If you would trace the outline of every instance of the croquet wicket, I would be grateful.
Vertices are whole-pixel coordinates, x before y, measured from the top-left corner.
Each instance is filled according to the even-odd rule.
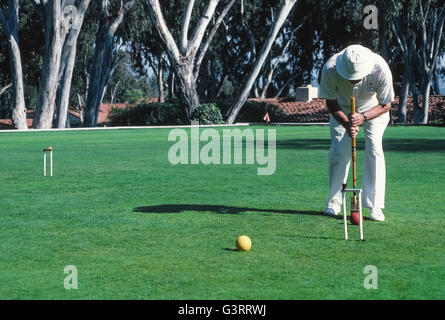
[[[47,174],[46,156],[46,152],[49,151],[50,155],[50,176],[53,176],[53,149],[54,148],[51,147],[43,149],[43,172],[45,177]]]
[[[358,199],[359,211],[359,220],[360,240],[364,242],[363,231],[363,226],[362,205],[362,189],[357,188],[347,189],[347,185],[343,183],[341,193],[342,191],[343,210],[344,230],[345,236],[345,240],[348,240],[348,233],[347,220],[346,199],[346,193],[348,192],[352,192],[356,194],[357,194]]]

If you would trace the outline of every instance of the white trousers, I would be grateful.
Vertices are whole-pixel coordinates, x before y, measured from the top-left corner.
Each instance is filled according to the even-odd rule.
[[[369,208],[384,208],[386,175],[385,162],[382,144],[382,138],[389,121],[389,112],[371,120],[364,122],[360,129],[364,130],[365,140],[365,151],[363,167],[363,206]],[[328,156],[329,158],[329,195],[327,201],[327,206],[332,205],[342,205],[341,186],[347,181],[352,155],[351,139],[347,134],[345,128],[337,122],[333,116],[330,116],[330,123],[331,145]],[[352,188],[352,184],[348,186]]]

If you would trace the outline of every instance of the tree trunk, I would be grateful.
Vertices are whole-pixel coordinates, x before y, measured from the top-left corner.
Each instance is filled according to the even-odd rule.
[[[186,112],[189,119],[192,113],[199,105],[199,98],[197,93],[196,84],[193,73],[193,65],[188,65],[186,64],[176,68],[177,70],[176,74],[178,81],[179,91],[181,95],[181,100],[185,103],[186,107]]]
[[[173,101],[175,96],[175,74],[171,68],[169,74],[169,78],[168,93],[168,99],[169,101]]]
[[[62,51],[62,55],[59,73],[59,86],[57,101],[57,119],[56,124],[58,128],[65,128],[69,121],[67,119],[69,103],[69,99],[72,80],[72,76],[76,57],[77,41],[83,22],[85,14],[91,0],[83,0],[80,5],[76,15],[74,19],[73,24],[66,38]]]
[[[436,67],[433,73],[433,81],[432,79],[433,85],[433,93],[434,95],[438,95],[442,94],[440,92],[439,77],[438,72],[439,74],[438,68],[439,64],[436,63]]]
[[[254,97],[256,98],[260,98],[260,96],[258,86],[258,82],[257,80],[254,84],[253,91]]]
[[[423,86],[423,90],[422,91],[423,95],[422,110],[423,108],[422,116],[419,123],[423,124],[427,124],[428,123],[429,109],[429,100],[431,84],[431,80],[429,79],[428,79]]]
[[[110,104],[114,104],[116,94],[118,86],[119,86],[120,82],[120,81],[119,79],[114,88],[115,89],[111,89],[110,87]]]
[[[268,74],[266,78],[266,82],[263,88],[263,90],[261,96],[262,99],[266,98],[267,94],[267,91],[273,78],[274,73],[280,62],[283,58],[290,44],[292,39],[292,35],[300,28],[301,28],[302,24],[301,24],[296,28],[294,29],[291,35],[291,37],[286,43],[279,57],[276,57],[276,61],[274,63],[271,59],[270,64],[270,69]]]
[[[157,76],[159,92],[158,101],[159,103],[163,103],[165,102],[164,95],[164,89],[163,72],[162,57],[161,55],[158,59],[158,76]]]
[[[261,98],[264,99],[265,99],[267,95],[267,91],[272,80],[273,75],[275,70],[274,68],[275,67],[271,59],[269,67],[269,71],[267,73],[266,80],[264,85],[262,89]]]
[[[57,97],[56,108],[57,112],[56,123],[57,128],[65,128],[67,121],[67,116],[69,104],[69,97],[72,79],[72,75],[74,67],[76,52],[76,45],[75,43],[72,45],[65,44],[63,51],[68,50],[68,55],[65,67],[59,82],[58,96]],[[64,55],[62,52],[62,56]],[[64,48],[67,47],[67,49]]]
[[[81,125],[82,127],[84,123],[84,103],[82,98],[80,94],[78,93],[77,93],[79,108],[79,117]]]
[[[283,86],[279,89],[277,93],[274,97],[274,99],[276,99],[280,97],[280,96],[289,84],[297,78],[297,76],[296,74],[292,76],[288,78],[288,79]]]
[[[62,10],[61,5],[62,1],[57,0],[48,2],[41,2],[45,27],[45,48],[43,60],[43,64],[39,86],[39,89],[32,127],[37,129],[44,128],[51,128],[55,109],[55,104],[58,82],[58,78],[60,63],[62,48],[66,33],[66,29],[62,20]]]
[[[378,24],[379,43],[381,54],[382,57],[388,62],[390,57],[389,56],[389,49],[387,33],[387,28],[388,24],[387,19],[387,14],[386,7],[384,6],[380,6],[381,12],[379,12],[378,16],[379,26]]]
[[[90,84],[89,84],[86,104],[84,126],[89,127],[95,127],[97,124],[98,113],[104,94],[105,89],[111,76],[113,48],[115,32],[121,23],[125,14],[130,8],[134,1],[127,2],[125,6],[122,6],[114,18],[108,13],[108,1],[102,1],[102,9],[98,32],[96,33],[95,50],[91,64],[90,79]]]
[[[220,81],[219,82],[217,86],[216,93],[216,98],[219,98],[221,94],[222,93],[224,88],[224,84],[228,77],[226,74],[223,74]]]
[[[85,112],[85,117],[84,126],[89,127],[95,127],[97,123],[97,118],[103,95],[106,84],[106,80],[109,76],[108,74],[111,67],[112,54],[114,34],[110,29],[110,25],[108,24],[108,20],[103,18],[101,21],[98,33],[96,37],[96,44],[92,62],[91,65],[90,78],[90,82],[88,90]]]
[[[410,86],[412,94],[413,108],[413,121],[416,125],[420,123],[423,116],[422,108],[421,108],[419,100],[419,91],[416,86],[416,83],[411,81]]]
[[[191,114],[199,105],[199,99],[196,88],[196,81],[194,72],[195,60],[198,50],[200,49],[203,37],[210,21],[220,0],[209,0],[200,19],[197,22],[191,39],[188,39],[188,29],[194,1],[189,0],[187,4],[185,16],[183,20],[180,46],[179,49],[171,33],[168,28],[164,18],[159,0],[149,0],[150,15],[154,24],[155,25],[162,40],[170,61],[176,75],[181,99],[186,107],[186,114],[189,119]]]
[[[250,91],[268,55],[278,33],[282,26],[286,20],[291,10],[297,1],[298,0],[285,0],[283,6],[280,11],[272,26],[266,41],[256,61],[254,66],[247,79],[240,93],[232,105],[227,114],[227,121],[230,125],[234,122],[240,110],[248,97]]]
[[[424,124],[428,124],[429,104],[429,99],[432,77],[435,69],[441,46],[440,46],[445,20],[445,6],[430,8],[430,4],[429,1],[425,10],[424,5],[420,0],[419,5],[421,33],[421,44],[417,53],[419,70],[421,75],[421,88],[423,96],[422,110],[419,109],[417,122]]]
[[[22,65],[19,46],[18,29],[18,22],[19,0],[8,0],[8,17],[6,18],[0,10],[1,20],[7,34],[8,42],[8,47],[10,55],[10,61],[12,84],[14,88],[15,102],[11,117],[14,127],[20,130],[27,130],[26,111],[24,92],[23,78]]]
[[[45,24],[45,48],[43,60],[43,64],[39,86],[36,109],[34,111],[33,128],[51,128],[55,109],[55,104],[58,82],[58,76],[61,56],[62,46],[66,33],[66,29],[63,24],[62,19],[62,10],[61,5],[62,1],[53,1],[51,2],[41,2],[43,17]]]
[[[402,85],[400,93],[399,101],[398,122],[399,123],[406,124],[407,101],[409,90],[409,81],[408,76],[406,70],[405,73],[403,77]]]

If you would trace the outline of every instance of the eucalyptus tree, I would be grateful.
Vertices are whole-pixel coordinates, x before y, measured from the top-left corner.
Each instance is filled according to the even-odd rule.
[[[27,130],[26,113],[26,109],[24,92],[23,73],[22,63],[19,42],[18,28],[19,2],[18,0],[9,0],[7,14],[4,14],[0,7],[0,21],[5,31],[8,41],[8,45],[10,60],[12,84],[11,85],[14,89],[15,102],[12,114],[12,120],[14,127],[21,130]],[[2,94],[9,85],[8,85],[2,89]]]
[[[439,1],[430,0],[426,1],[406,0],[401,3],[393,1],[381,2],[386,9],[390,13],[391,29],[402,55],[404,63],[404,72],[401,99],[402,100],[399,116],[401,123],[406,122],[406,102],[409,88],[413,96],[414,118],[414,122],[425,124],[428,122],[429,103],[429,98],[432,79],[437,67],[437,61],[440,54],[443,50],[442,39],[445,14],[445,4]],[[419,99],[422,94],[423,101],[421,106]]]
[[[196,79],[199,72],[200,62],[205,55],[206,50],[218,28],[223,19],[235,2],[231,1],[224,3],[224,7],[210,31],[206,41],[203,43],[204,36],[219,4],[221,0],[207,0],[200,17],[197,20],[193,31],[189,37],[190,28],[195,2],[194,0],[188,0],[184,8],[179,35],[179,39],[175,40],[175,35],[167,24],[164,15],[165,11],[158,0],[148,0],[149,7],[152,20],[158,32],[164,48],[168,55],[171,66],[175,73],[177,81],[177,86],[182,100],[186,107],[186,113],[189,118],[195,108],[199,107],[199,98],[196,87]]]
[[[270,30],[261,50],[255,60],[254,66],[247,77],[244,84],[228,112],[227,113],[227,122],[232,123],[234,122],[239,112],[249,95],[251,89],[261,69],[280,30],[291,10],[298,0],[284,0],[281,5],[281,8],[274,19],[270,27]]]
[[[63,0],[31,0],[32,2],[40,12],[43,20],[45,40],[45,47],[43,57],[43,65],[41,70],[41,74],[36,108],[34,109],[33,128],[51,128],[53,120],[58,83],[59,70],[62,50],[68,28],[68,21],[64,18],[63,11]]]
[[[74,0],[69,6],[65,2],[64,12],[70,20],[68,23],[69,30],[64,42],[61,54],[61,58],[60,62],[58,80],[59,85],[56,103],[56,112],[57,116],[56,125],[59,128],[64,128],[68,125],[67,120],[69,101],[71,89],[73,71],[76,58],[77,48],[77,42],[83,23],[86,12],[90,3],[90,0],[80,0],[76,3]]]
[[[100,4],[100,10],[99,27],[96,36],[94,54],[91,63],[91,69],[89,77],[89,82],[88,91],[85,109],[85,115],[84,126],[92,127],[96,126],[99,109],[109,80],[113,70],[116,66],[117,56],[112,54],[117,52],[115,44],[115,32],[122,22],[124,17],[135,3],[134,0],[125,2],[121,1],[119,7],[114,1],[111,5],[108,0],[102,0]]]

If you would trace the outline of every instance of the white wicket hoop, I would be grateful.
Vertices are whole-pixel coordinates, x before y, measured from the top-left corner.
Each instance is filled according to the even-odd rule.
[[[50,154],[50,176],[53,176],[53,149],[54,148],[51,147],[43,149],[43,173],[45,177],[47,175],[47,171],[46,156],[47,150]]]
[[[359,220],[360,240],[364,242],[363,231],[363,226],[362,205],[362,189],[355,188],[349,189],[346,188],[346,185],[343,185],[341,192],[342,192],[343,209],[344,231],[345,240],[348,240],[348,233],[347,220],[346,199],[346,193],[348,192],[352,192],[357,193],[358,198],[359,212]]]

